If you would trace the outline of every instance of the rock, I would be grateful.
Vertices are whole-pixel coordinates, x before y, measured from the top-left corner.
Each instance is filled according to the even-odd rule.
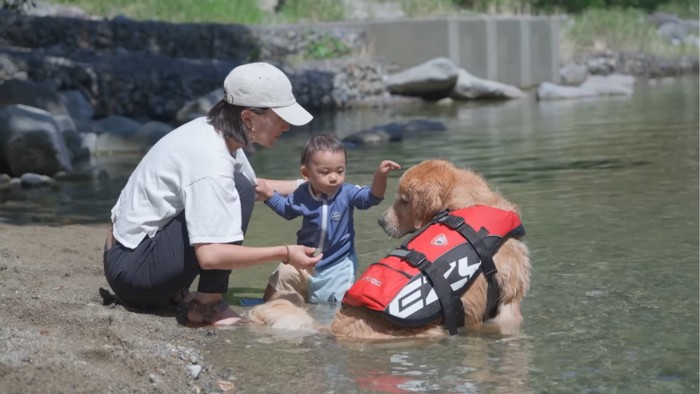
[[[543,82],[538,88],[536,95],[538,100],[550,100],[565,99],[582,98],[599,96],[595,89],[570,86],[564,86],[546,82]]]
[[[569,63],[560,69],[559,73],[561,81],[561,84],[566,85],[577,86],[584,82],[588,76],[588,69],[585,65],[573,63]]]
[[[137,134],[145,136],[149,147],[153,145],[161,138],[167,134],[174,129],[171,125],[158,121],[149,121],[141,126],[141,127],[137,132]]]
[[[496,81],[492,81],[479,78],[471,74],[467,71],[463,69],[459,69],[458,74],[458,78],[449,95],[450,98],[457,100],[480,99],[513,99],[526,97],[525,93],[517,87],[501,83]]]
[[[440,57],[428,61],[395,74],[388,76],[385,82],[390,93],[411,96],[419,96],[429,99],[437,100],[448,96],[457,81],[458,77],[459,71],[452,61],[446,58]]]
[[[44,110],[23,105],[11,105],[0,108],[0,167],[6,164],[10,173],[16,175],[27,173],[36,173],[46,175],[52,175],[60,171],[71,172],[72,168],[69,154],[59,125],[51,114]]]
[[[196,380],[199,376],[202,370],[202,366],[193,364],[191,365],[186,366],[187,373],[190,378],[194,380]]]
[[[205,116],[212,107],[221,100],[223,99],[223,88],[218,88],[203,96],[191,101],[186,102],[180,110],[178,110],[175,119],[179,124],[183,124],[201,116]]]
[[[83,147],[81,135],[77,132],[75,124],[72,117],[65,115],[54,115],[54,118],[58,124],[70,156],[70,161],[73,163],[86,160],[89,158],[90,154],[89,150]]]
[[[94,117],[94,109],[84,94],[78,90],[68,90],[60,93],[62,96],[69,113],[75,124],[77,132],[93,132],[90,120]]]
[[[54,185],[56,182],[51,178],[45,175],[41,175],[32,173],[25,173],[20,176],[20,180],[22,188],[29,188],[49,186]]]
[[[345,137],[343,141],[347,147],[351,148],[359,146],[376,146],[385,145],[391,142],[398,142],[403,141],[405,137],[411,137],[433,132],[446,130],[446,126],[441,122],[425,119],[415,119],[405,123],[393,122],[382,125],[375,126],[369,129],[358,132]]]
[[[47,85],[27,80],[10,79],[3,82],[0,86],[0,105],[20,104],[45,110],[52,114],[69,115],[69,112],[64,103],[63,97],[55,90]]]
[[[688,32],[684,24],[682,23],[671,22],[667,22],[660,25],[657,30],[658,35],[665,39],[666,41],[674,43],[679,43],[683,42]]]
[[[99,134],[105,133],[123,136],[129,136],[137,133],[142,126],[141,123],[127,117],[118,115],[110,115],[93,122],[95,132]]]
[[[599,95],[631,95],[633,92],[633,87],[635,82],[635,78],[627,75],[613,74],[606,76],[590,76],[584,83],[580,85],[580,88],[594,90]]]

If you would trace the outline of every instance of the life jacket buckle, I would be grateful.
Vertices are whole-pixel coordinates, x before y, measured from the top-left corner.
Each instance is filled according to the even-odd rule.
[[[445,215],[445,216],[439,219],[438,222],[443,224],[455,230],[459,229],[465,222],[465,219],[462,217],[454,215]]]
[[[426,256],[422,253],[414,250],[409,250],[407,254],[404,258],[405,261],[411,265],[415,267],[420,269],[423,264],[427,260]]]

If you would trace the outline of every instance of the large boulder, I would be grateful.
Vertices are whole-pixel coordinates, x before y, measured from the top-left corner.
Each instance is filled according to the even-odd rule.
[[[526,97],[526,93],[514,86],[505,84],[500,82],[482,79],[475,76],[463,69],[459,69],[458,78],[448,97],[457,100],[486,99],[514,99]]]
[[[378,146],[385,145],[391,142],[401,142],[407,137],[414,137],[424,135],[430,135],[436,132],[445,131],[447,129],[444,123],[438,121],[427,119],[415,119],[405,122],[393,122],[374,126],[368,129],[351,134],[342,139],[346,147],[352,148],[360,146]]]
[[[392,75],[388,76],[385,82],[389,93],[410,96],[419,96],[428,99],[440,99],[448,96],[457,81],[459,73],[458,67],[450,60],[443,57],[438,57],[430,60]]]
[[[203,96],[185,103],[181,109],[177,112],[175,120],[181,125],[201,116],[205,116],[214,105],[223,99],[224,93],[222,88],[218,88]]]
[[[633,89],[635,82],[635,78],[628,75],[612,74],[607,76],[596,76],[598,75],[589,76],[580,86],[581,88],[593,90],[599,95],[625,95],[629,96],[633,93]]]
[[[22,105],[8,105],[0,109],[0,168],[0,172],[8,172],[13,175],[18,176],[27,173],[33,173],[52,176],[60,171],[71,172],[72,168],[69,152],[66,146],[61,128],[50,112],[41,109]]]
[[[540,84],[537,91],[536,96],[538,100],[548,100],[571,99],[594,97],[599,96],[595,89],[577,86],[566,86],[545,82]]]
[[[65,105],[63,97],[55,90],[49,86],[28,80],[11,79],[3,82],[0,86],[0,105],[20,104],[45,110],[53,114],[62,115],[69,115],[69,112]]]

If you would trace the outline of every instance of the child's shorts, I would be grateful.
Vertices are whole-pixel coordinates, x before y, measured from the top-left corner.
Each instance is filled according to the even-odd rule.
[[[269,276],[269,284],[276,292],[285,291],[294,291],[302,295],[307,302],[315,304],[320,303],[334,304],[341,301],[344,295],[354,282],[357,265],[357,258],[354,252],[321,272],[299,269],[287,264],[280,264],[274,272]]]

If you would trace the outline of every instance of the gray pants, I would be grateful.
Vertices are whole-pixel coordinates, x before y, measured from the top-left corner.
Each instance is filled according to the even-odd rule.
[[[169,305],[179,292],[190,287],[195,278],[199,275],[198,292],[207,293],[225,293],[228,289],[230,270],[204,270],[200,267],[195,254],[194,247],[190,246],[184,210],[169,223],[161,229],[151,238],[147,237],[134,249],[127,248],[115,241],[111,248],[104,251],[104,269],[107,282],[116,295],[124,302],[132,306],[143,307],[160,307]],[[254,186],[243,177],[237,177],[236,186],[241,200],[242,230],[245,234],[253,210],[255,199]]]

